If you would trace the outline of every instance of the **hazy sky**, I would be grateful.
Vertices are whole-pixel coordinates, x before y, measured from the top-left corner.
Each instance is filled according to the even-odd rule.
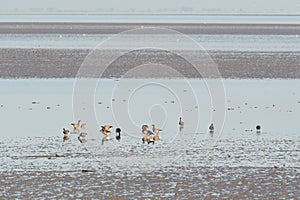
[[[82,10],[94,10],[99,9],[108,10],[113,9],[116,11],[126,11],[130,10],[143,11],[155,11],[167,9],[180,10],[184,10],[189,11],[191,7],[194,12],[201,10],[209,10],[213,12],[213,10],[219,10],[227,12],[234,11],[253,12],[266,13],[270,12],[289,13],[300,13],[300,0],[86,0],[82,1],[66,0],[7,0],[9,1],[2,0],[1,4],[0,11],[21,10],[27,10],[31,8],[37,8],[61,10],[71,10],[75,11]]]

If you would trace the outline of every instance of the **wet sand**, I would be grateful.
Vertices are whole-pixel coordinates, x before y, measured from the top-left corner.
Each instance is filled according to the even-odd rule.
[[[297,123],[300,102],[299,95],[299,80],[264,80],[268,78],[300,79],[300,53],[296,51],[209,51],[210,56],[217,64],[222,77],[228,79],[224,81],[227,94],[226,121],[222,137],[212,149],[203,149],[203,144],[210,143],[215,136],[207,133],[207,126],[210,122],[209,114],[200,109],[203,116],[199,132],[187,132],[187,136],[194,142],[186,148],[176,149],[176,144],[166,149],[167,138],[178,131],[178,126],[165,130],[162,140],[152,145],[142,144],[140,140],[134,141],[126,134],[122,135],[122,142],[110,141],[101,146],[101,141],[94,138],[100,136],[99,131],[91,131],[87,137],[87,144],[80,144],[75,133],[68,141],[63,142],[62,127],[67,127],[73,120],[72,94],[73,82],[62,78],[74,78],[89,49],[74,49],[2,48],[0,52],[1,103],[0,116],[3,122],[0,143],[0,198],[95,198],[118,199],[207,199],[218,198],[241,199],[300,199],[299,189],[300,176],[299,139],[299,123]],[[111,34],[141,26],[146,24],[83,24],[19,23],[0,23],[0,33],[11,34],[25,33],[92,34],[106,33]],[[178,24],[164,24],[163,27],[172,28],[187,34],[299,34],[299,25],[217,25],[191,24],[182,26]],[[181,60],[173,61],[179,57],[157,51],[138,52],[144,57],[137,59],[134,53],[118,59],[102,75],[106,78],[118,78],[134,66],[150,60],[154,62],[166,60],[164,64],[169,65],[186,77],[193,78],[200,77],[191,66]],[[99,113],[101,123],[113,123],[111,92],[115,85],[115,80],[109,79],[110,85],[103,85],[94,105]],[[177,125],[178,115],[174,108],[179,105],[172,98],[162,93],[155,99],[172,111],[168,118],[168,123]],[[188,104],[183,109],[184,119],[187,125],[194,120],[192,113],[197,112],[201,105]],[[195,86],[203,107],[211,111],[209,94],[205,95],[205,85]],[[161,167],[153,163],[144,169],[140,166],[147,164],[147,157],[153,156],[149,152],[162,161],[168,160]],[[143,105],[145,98],[150,94],[149,89],[140,94],[143,98],[140,104],[133,102],[134,111],[147,108]],[[141,74],[134,78],[162,78],[164,74],[148,72],[146,77]],[[263,130],[259,134],[254,131],[255,123],[262,123]],[[115,104],[123,104],[129,99],[115,99]],[[176,87],[184,94],[191,95],[185,88]],[[145,117],[143,113],[134,112],[138,119]],[[44,78],[49,80],[33,80],[29,78]],[[123,91],[134,91],[134,87]],[[108,55],[116,52],[107,50]],[[249,80],[228,80],[232,78]],[[56,81],[48,78],[60,78]],[[95,77],[91,72],[88,77]],[[93,147],[90,142],[98,144]],[[10,78],[19,80],[5,80]],[[81,106],[85,108],[84,101]],[[151,26],[158,24],[147,24]]]
[[[3,48],[0,51],[0,78],[75,78],[79,68],[90,51],[86,49],[25,49]],[[300,79],[300,52],[276,52],[244,51],[208,51],[209,55],[217,66],[222,78],[279,78]],[[136,58],[136,52],[129,53],[125,56],[121,57],[109,66],[104,73],[102,77],[109,78],[121,77],[126,72],[134,67],[148,62],[165,64],[180,72],[184,77],[191,78],[197,78],[201,77],[189,63],[182,59],[178,59],[178,56],[172,55],[168,52],[146,50],[138,52],[140,56]],[[161,78],[166,75],[162,73],[154,73],[150,71],[145,73],[147,77],[140,75],[144,78]],[[119,50],[99,52],[103,56],[116,53]],[[201,56],[201,52],[190,52],[190,55]],[[92,70],[88,77],[96,77]],[[200,64],[205,65],[205,61]],[[208,70],[210,66],[206,66]]]
[[[251,198],[258,199],[271,198],[296,199],[300,198],[299,187],[300,176],[299,157],[299,138],[294,140],[286,140],[268,139],[263,135],[258,135],[246,140],[227,139],[222,140],[211,150],[201,150],[198,139],[188,150],[181,152],[180,158],[165,166],[146,170],[142,169],[135,171],[130,168],[135,163],[127,163],[128,168],[120,169],[114,166],[101,155],[97,156],[86,151],[84,147],[80,147],[75,140],[61,145],[59,137],[51,138],[24,138],[5,140],[14,145],[3,144],[4,140],[1,140],[1,159],[2,166],[0,176],[1,183],[0,194],[1,198],[59,198],[97,198],[124,199],[133,198],[142,199],[146,198],[157,199],[165,198],[186,199],[207,199],[216,198],[247,199]],[[153,145],[146,145],[144,149],[142,144],[136,146],[136,150],[151,149]],[[123,162],[124,155],[118,162]]]

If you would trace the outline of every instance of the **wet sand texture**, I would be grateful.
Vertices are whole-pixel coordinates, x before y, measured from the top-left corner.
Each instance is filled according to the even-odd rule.
[[[0,78],[75,78],[79,68],[90,51],[85,49],[24,49],[4,48],[0,50]],[[300,52],[263,52],[249,51],[245,52],[239,51],[210,51],[209,54],[216,64],[223,78],[300,78]],[[139,57],[135,56],[137,52],[127,53],[127,55],[120,57],[109,66],[102,76],[107,78],[120,77],[129,70],[142,64],[150,63],[158,63],[167,65],[177,70],[184,76],[190,78],[196,78],[201,77],[190,64],[183,59],[179,59],[178,56],[165,52],[153,50],[138,51]],[[156,78],[165,77],[163,73],[154,73],[150,71],[139,75],[148,78]],[[99,53],[104,56],[108,54],[114,53],[114,51],[103,51]],[[202,52],[189,52],[197,57]],[[88,76],[95,77],[95,75],[92,71]],[[199,62],[205,66],[205,60]],[[208,68],[212,66],[206,66]]]

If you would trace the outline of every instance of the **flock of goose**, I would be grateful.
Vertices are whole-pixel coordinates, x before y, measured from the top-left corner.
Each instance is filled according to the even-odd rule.
[[[78,139],[80,143],[86,143],[86,139],[87,133],[85,130],[86,126],[86,123],[81,123],[81,119],[80,121],[79,119],[77,123],[70,123],[73,128],[73,132],[69,132],[71,131],[64,128],[63,129],[63,135],[64,133],[63,141],[65,141],[69,140],[69,135],[70,133],[79,134]],[[160,136],[158,134],[162,131],[164,130],[158,128],[157,129],[153,123],[152,125],[152,131],[150,130],[148,125],[144,124],[143,126],[142,124],[142,134],[143,132],[144,136],[142,139],[142,143],[146,143],[150,144],[150,143],[154,144],[156,140],[157,141],[160,140]],[[109,125],[102,125],[100,131],[104,136],[102,139],[102,145],[106,141],[112,140],[111,135],[112,134],[111,130],[113,126]],[[119,141],[121,138],[121,130],[120,128],[116,128],[115,132],[116,134],[115,138]],[[213,123],[211,123],[208,128],[210,133],[214,133],[215,129],[215,127]],[[179,121],[179,127],[182,128],[184,127],[184,122],[180,116]],[[256,128],[257,133],[260,133],[261,129],[261,125],[257,125]]]

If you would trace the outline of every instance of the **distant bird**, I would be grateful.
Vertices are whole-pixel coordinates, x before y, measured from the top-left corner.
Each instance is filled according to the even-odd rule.
[[[73,132],[79,132],[79,129],[81,120],[77,120],[79,121],[76,123],[71,123],[71,124],[73,127]]]
[[[68,135],[64,135],[63,140],[64,142],[68,140],[69,140],[69,136]]]
[[[70,131],[64,128],[63,129],[63,134],[65,135],[69,134]]]
[[[102,127],[102,130],[107,131],[111,131],[109,130],[113,127],[109,125],[100,126]]]
[[[79,142],[83,144],[87,142],[85,141],[87,141],[85,137],[78,137]]]
[[[156,141],[160,140],[160,137],[157,135],[153,137],[153,140]]]
[[[150,141],[151,137],[149,136],[144,136],[142,139],[142,141],[143,143],[148,142]]]
[[[86,123],[83,123],[79,126],[83,129],[87,128],[86,127]]]
[[[154,144],[154,139],[149,136],[146,136],[142,138],[142,142],[145,143],[146,141],[149,145],[150,143]]]
[[[154,135],[154,133],[152,131],[148,130],[148,125],[142,125],[142,133],[149,136],[150,135]]]
[[[121,139],[121,129],[120,128],[116,128],[116,139],[119,140]]]
[[[215,132],[214,131],[215,128],[213,123],[211,123],[209,127],[209,131],[211,132]]]
[[[153,123],[152,127],[153,127],[152,131],[153,129],[153,133],[157,134],[161,131],[163,130],[161,129],[155,128],[155,125]]]
[[[148,144],[152,143],[153,145],[155,142],[153,138],[149,138],[151,139],[148,141]]]
[[[256,131],[259,133],[261,130],[261,126],[259,125],[256,126]]]
[[[142,131],[147,130],[148,130],[149,126],[148,128],[148,125],[142,125]]]
[[[180,127],[184,127],[184,122],[180,116],[179,121],[179,125]]]
[[[81,132],[79,136],[80,137],[86,137],[87,135],[87,133],[85,132]]]
[[[102,133],[107,136],[111,135],[111,131],[109,130],[113,127],[109,125],[105,125],[100,127],[102,128],[101,131]]]

